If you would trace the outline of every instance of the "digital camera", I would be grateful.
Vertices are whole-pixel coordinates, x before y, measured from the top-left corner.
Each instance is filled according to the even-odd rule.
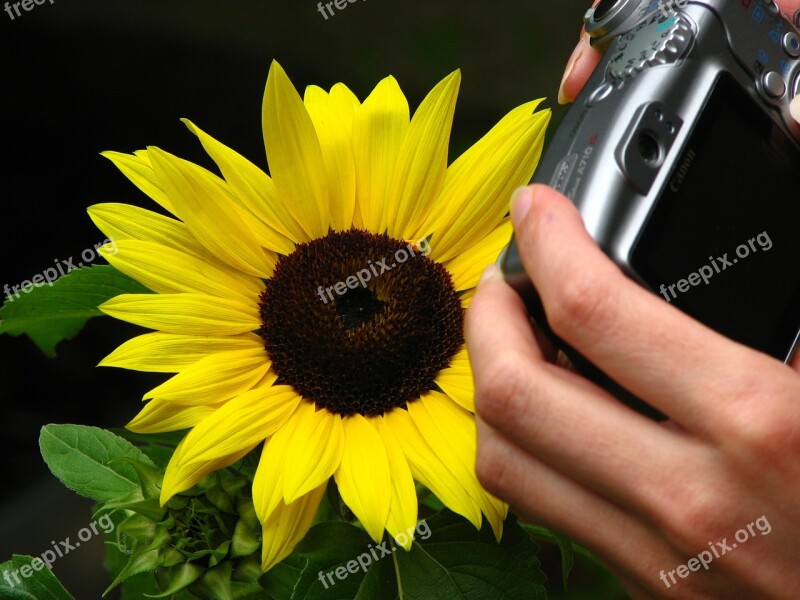
[[[800,128],[790,115],[789,102],[800,90],[800,35],[771,0],[603,0],[585,15],[586,28],[595,46],[605,50],[605,55],[554,135],[533,179],[565,194],[578,207],[587,229],[605,253],[631,278],[691,316],[730,338],[788,363],[797,347],[800,335]],[[550,331],[540,300],[521,264],[514,239],[501,259],[506,280],[522,295],[533,318],[582,371],[618,395],[626,394]]]

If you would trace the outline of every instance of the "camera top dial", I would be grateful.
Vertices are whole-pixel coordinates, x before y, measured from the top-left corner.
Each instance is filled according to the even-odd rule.
[[[609,76],[617,80],[626,79],[649,67],[674,62],[685,52],[692,40],[692,28],[686,19],[674,12],[664,13],[657,11],[630,31],[621,36],[615,46],[610,49],[611,55],[608,67]]]

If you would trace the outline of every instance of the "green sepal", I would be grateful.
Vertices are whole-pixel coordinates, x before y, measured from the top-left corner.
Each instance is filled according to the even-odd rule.
[[[232,581],[249,582],[257,582],[262,575],[260,556],[259,552],[259,556],[254,555],[238,560],[232,576]]]
[[[104,505],[102,510],[118,509],[129,510],[157,522],[164,518],[166,514],[166,509],[160,506],[158,502],[153,500],[145,500],[140,497],[140,499],[131,501],[128,500],[117,503],[111,502]]]
[[[177,593],[186,588],[195,582],[202,576],[205,571],[203,567],[189,563],[183,563],[170,568],[161,570],[156,573],[157,580],[162,591],[156,595],[147,594],[148,597],[157,598],[163,598]]]
[[[147,541],[153,540],[156,536],[158,528],[156,522],[142,515],[134,514],[121,523],[117,528],[118,535],[125,534],[135,538]]]
[[[142,494],[145,499],[158,501],[160,497],[164,474],[162,470],[156,467],[152,464],[148,464],[128,457],[118,459],[130,463],[136,472],[139,479]]]
[[[248,496],[240,496],[237,500],[237,512],[241,520],[254,531],[261,531],[261,525],[256,513],[254,504],[252,498]]]
[[[201,585],[195,584],[191,591],[203,587],[203,591],[212,594],[208,597],[214,600],[234,600],[233,591],[231,586],[232,568],[231,563],[227,562],[207,571],[199,582]]]
[[[123,568],[108,588],[104,591],[103,596],[107,595],[114,588],[127,578],[146,571],[152,571],[160,566],[159,549],[154,549],[132,554],[128,562]]]
[[[232,540],[231,552],[233,557],[241,557],[250,555],[258,549],[261,544],[260,535],[255,534],[249,524],[242,519],[236,523]]]

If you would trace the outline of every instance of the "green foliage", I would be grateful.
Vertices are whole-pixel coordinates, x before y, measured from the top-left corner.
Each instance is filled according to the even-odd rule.
[[[4,576],[0,583],[0,600],[74,600],[73,596],[68,593],[43,561],[39,558],[20,555],[14,555],[11,560],[0,564],[0,573],[8,574],[8,578]],[[7,584],[8,580],[12,581],[13,587]]]
[[[479,531],[461,517],[445,510],[424,521],[428,528],[417,527],[428,539],[417,538],[409,552],[397,546],[391,537],[376,545],[361,528],[341,522],[320,523],[312,528],[285,565],[280,565],[263,578],[262,583],[276,600],[332,600],[346,598],[361,600],[407,599],[422,600],[438,600],[442,598],[459,598],[463,600],[495,598],[520,599],[524,598],[545,599],[544,577],[536,557],[537,547],[511,516],[507,521],[502,541],[498,544],[487,524]],[[286,580],[297,572],[297,557],[306,560],[290,595]]]
[[[527,531],[532,538],[538,540],[557,545],[561,552],[562,574],[562,582],[565,592],[568,588],[568,578],[574,564],[575,547],[571,539],[564,535],[546,528],[529,524],[521,524],[522,528]]]
[[[154,597],[178,600],[271,598],[275,600],[389,600],[458,598],[462,600],[547,598],[534,538],[556,543],[562,550],[565,580],[574,558],[571,541],[545,529],[519,524],[512,515],[505,521],[503,539],[498,543],[487,523],[479,531],[461,517],[445,509],[430,514],[438,502],[427,490],[419,490],[428,515],[417,527],[411,551],[406,551],[389,536],[376,545],[344,507],[335,485],[331,485],[315,524],[289,557],[263,576],[260,570],[261,530],[249,492],[254,472],[247,457],[232,467],[214,472],[195,486],[161,506],[159,496],[166,461],[180,435],[153,436],[147,454],[122,437],[98,428],[74,425],[48,425],[41,430],[40,442],[41,452],[52,472],[69,488],[100,503],[97,512],[112,513],[115,527],[108,545],[107,563],[114,585],[122,585],[122,599]],[[12,590],[7,598],[27,598]],[[148,455],[158,457],[155,464]]]
[[[108,431],[94,427],[79,425],[63,425],[51,424],[42,428],[39,440],[41,454],[51,471],[64,485],[82,496],[101,502],[110,502],[124,498],[137,491],[139,486],[135,468],[123,459],[133,459],[152,466],[151,460],[129,442]]]
[[[7,298],[0,310],[0,333],[15,336],[26,334],[48,357],[54,357],[56,345],[63,340],[72,338],[80,332],[87,320],[103,314],[97,307],[109,299],[124,293],[150,293],[147,288],[108,265],[97,265],[74,270],[49,285],[34,288],[12,301]]]

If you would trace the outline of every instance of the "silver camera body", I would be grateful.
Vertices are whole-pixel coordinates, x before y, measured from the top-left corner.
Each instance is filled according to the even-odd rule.
[[[588,230],[606,254],[631,278],[707,325],[736,340],[788,362],[800,341],[800,127],[790,116],[789,103],[800,90],[800,35],[771,0],[604,0],[584,17],[593,45],[605,50],[605,55],[555,133],[533,179],[565,194],[578,208]],[[535,320],[551,335],[540,301],[522,266],[514,239],[502,259],[506,280],[523,296]],[[555,338],[575,361],[583,359]]]

